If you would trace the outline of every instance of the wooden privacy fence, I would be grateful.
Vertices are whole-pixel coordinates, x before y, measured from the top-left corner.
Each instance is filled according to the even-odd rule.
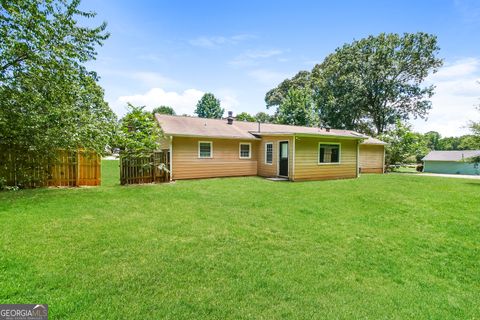
[[[120,154],[120,181],[122,185],[131,184],[154,183],[168,182],[170,180],[169,167],[169,151],[157,151],[151,154],[147,154],[142,156],[130,157]]]
[[[32,153],[26,152],[2,151],[0,147],[0,177],[5,181],[6,185],[28,188],[51,186],[98,186],[101,182],[101,156],[95,152],[82,150],[70,151],[59,150],[52,156],[47,157]]]

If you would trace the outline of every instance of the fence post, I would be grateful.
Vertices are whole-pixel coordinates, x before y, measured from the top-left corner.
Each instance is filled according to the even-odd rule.
[[[77,149],[76,156],[77,161],[76,166],[77,166],[76,171],[76,186],[78,187],[80,183],[79,184],[80,176],[80,151],[81,150]]]

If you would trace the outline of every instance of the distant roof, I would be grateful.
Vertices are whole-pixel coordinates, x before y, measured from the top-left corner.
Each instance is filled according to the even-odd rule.
[[[480,156],[480,150],[464,150],[460,151],[432,151],[425,156],[422,160],[425,161],[461,161],[468,158],[476,156]]]
[[[365,140],[360,144],[371,145],[386,145],[387,143],[378,139],[371,137],[367,137],[369,138]]]
[[[154,114],[157,120],[166,135],[181,136],[191,136],[224,138],[243,139],[258,139],[259,136],[266,135],[282,135],[301,134],[351,138],[352,139],[365,139],[369,137],[354,131],[331,129],[328,131],[324,128],[296,126],[264,123],[260,123],[260,132],[258,122],[250,122],[234,120],[232,125],[228,124],[226,119],[212,119],[184,116],[175,116],[160,114]]]

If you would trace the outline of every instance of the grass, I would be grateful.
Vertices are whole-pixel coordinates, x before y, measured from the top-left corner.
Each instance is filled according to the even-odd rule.
[[[444,319],[480,317],[480,181],[399,175],[364,175],[360,179],[302,183],[272,182],[257,178],[241,178],[182,181],[171,184],[122,187],[118,185],[116,161],[105,161],[103,167],[103,187],[95,188],[28,190],[0,193],[0,303],[48,303],[51,319],[190,319],[231,319],[391,318]]]
[[[410,166],[401,166],[403,167],[396,168],[394,172],[399,173],[419,173],[416,169],[416,167]]]

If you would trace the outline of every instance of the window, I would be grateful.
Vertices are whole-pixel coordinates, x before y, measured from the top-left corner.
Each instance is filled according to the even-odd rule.
[[[331,164],[340,163],[340,144],[334,143],[320,143],[319,146],[319,164]]]
[[[273,162],[273,143],[266,143],[265,146],[265,163],[268,164],[272,164]]]
[[[198,157],[201,158],[212,158],[213,156],[212,146],[212,142],[208,141],[199,141],[198,148]]]
[[[251,144],[249,143],[240,143],[239,150],[239,155],[241,159],[250,159],[251,157]]]

